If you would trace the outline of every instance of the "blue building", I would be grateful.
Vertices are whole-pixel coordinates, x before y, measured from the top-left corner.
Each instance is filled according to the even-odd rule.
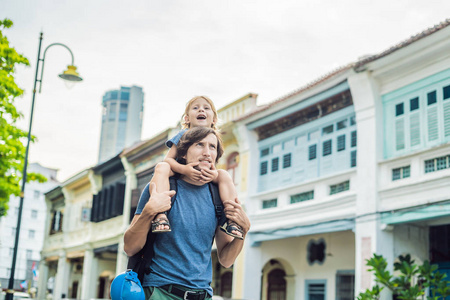
[[[366,265],[366,260],[375,253],[383,255],[391,266],[399,255],[410,254],[419,265],[426,260],[438,265],[442,273],[450,271],[450,166],[450,19],[384,51],[340,68],[295,91],[236,120],[241,166],[241,176],[246,183],[238,197],[244,202],[253,226],[247,238],[241,272],[236,265],[234,272],[242,274],[242,290],[232,296],[245,299],[353,299],[362,291],[372,286],[373,278]],[[385,290],[382,299],[393,299]]]

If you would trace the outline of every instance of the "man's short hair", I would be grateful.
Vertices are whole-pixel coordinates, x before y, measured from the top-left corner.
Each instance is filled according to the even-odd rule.
[[[188,150],[193,144],[202,140],[210,134],[214,134],[217,138],[217,151],[216,164],[224,152],[220,135],[218,132],[211,128],[201,127],[195,127],[188,130],[181,138],[177,146],[177,155],[180,162],[185,160],[181,158],[186,155]]]

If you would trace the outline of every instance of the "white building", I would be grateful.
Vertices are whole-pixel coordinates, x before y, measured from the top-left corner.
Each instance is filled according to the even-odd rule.
[[[99,152],[99,163],[106,161],[116,155],[126,147],[130,146],[141,139],[142,119],[144,95],[141,87],[135,86],[129,87],[121,87],[120,90],[112,90],[105,93],[102,102],[103,110],[101,132]]]
[[[35,264],[37,271],[40,259],[40,252],[42,249],[44,238],[44,228],[47,216],[44,193],[56,186],[58,183],[56,180],[57,170],[44,167],[37,163],[31,163],[28,167],[28,173],[34,172],[44,175],[47,179],[46,183],[30,182],[25,185],[25,194],[21,222],[21,230],[19,238],[19,245],[17,254],[15,274],[14,289],[21,289],[20,284],[26,280],[29,287],[37,287],[37,282],[32,273],[32,265]],[[0,218],[0,282],[2,288],[7,288],[11,272],[12,260],[13,255],[17,221],[19,210],[20,198],[11,196],[9,203],[8,215]]]
[[[391,265],[397,256],[409,253],[419,263],[428,260],[438,265],[441,272],[449,272],[450,266],[450,19],[381,53],[341,68],[294,92],[238,120],[237,129],[241,157],[248,157],[247,174],[241,172],[248,180],[245,203],[253,225],[246,244],[243,281],[244,291],[239,297],[246,299],[353,299],[360,292],[371,286],[373,278],[365,265],[366,260],[375,253],[383,255]],[[382,299],[393,299],[386,293]]]

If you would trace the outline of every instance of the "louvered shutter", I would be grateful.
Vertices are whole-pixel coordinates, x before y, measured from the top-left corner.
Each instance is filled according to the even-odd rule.
[[[443,106],[443,110],[444,128],[444,134],[445,138],[450,138],[450,99],[446,99],[444,102]]]
[[[104,188],[100,196],[98,208],[98,217],[97,222],[102,221],[104,220],[105,212],[105,204],[108,194],[108,189]]]
[[[420,144],[421,140],[420,139],[421,135],[420,134],[420,115],[418,111],[414,113],[411,113],[410,116],[410,146],[413,147]]]
[[[115,192],[115,198],[113,210],[113,216],[116,216],[124,214],[123,213],[124,200],[125,192],[125,184],[121,183],[117,183],[116,185]]]
[[[92,208],[91,219],[92,222],[98,222],[98,211],[100,198],[102,193],[101,194],[101,190],[98,194],[93,196]]]
[[[398,118],[395,122],[395,139],[396,149],[397,151],[402,150],[405,148],[405,139],[404,118]]]
[[[113,211],[115,195],[115,186],[110,186],[108,189],[108,197],[105,204],[105,219],[109,219],[109,218],[113,217]]]
[[[438,122],[437,107],[438,106],[434,105],[433,106],[428,108],[427,111],[427,127],[428,141],[433,141],[438,139]]]

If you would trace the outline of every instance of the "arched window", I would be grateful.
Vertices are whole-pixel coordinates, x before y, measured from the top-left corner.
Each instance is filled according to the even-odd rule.
[[[232,294],[232,272],[227,272],[223,274],[222,273],[221,280],[221,296],[227,298],[231,298]]]
[[[286,300],[286,282],[285,278],[286,274],[284,270],[280,269],[273,269],[268,275],[268,295],[267,299],[270,300]]]
[[[236,172],[237,172],[238,163],[238,159],[239,155],[238,152],[234,152],[228,157],[227,162],[227,170],[229,173],[232,179],[234,184],[236,185],[237,176]]]

